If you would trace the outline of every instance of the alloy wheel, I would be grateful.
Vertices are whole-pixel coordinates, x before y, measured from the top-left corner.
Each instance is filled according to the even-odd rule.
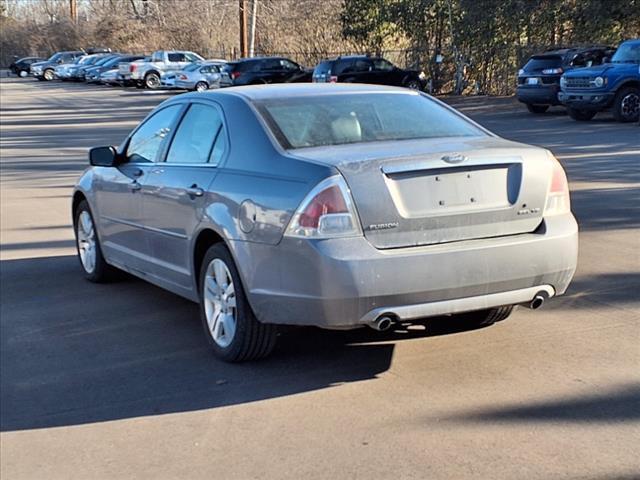
[[[78,249],[82,265],[86,272],[90,274],[95,270],[96,264],[96,243],[95,230],[91,216],[88,211],[85,210],[80,213],[77,224],[77,236]]]
[[[209,89],[207,84],[203,82],[199,82],[196,86],[196,90],[199,92],[203,92]]]
[[[44,78],[48,81],[49,81],[53,80],[54,76],[54,74],[52,70],[45,70],[44,74]]]
[[[160,87],[160,78],[155,74],[149,74],[146,78],[145,82],[147,87],[148,88],[152,89],[156,89]]]
[[[207,267],[204,282],[204,303],[205,313],[210,335],[217,345],[223,348],[228,347],[233,340],[237,326],[237,314],[235,288],[231,274],[227,265],[221,258],[214,258]]]
[[[628,119],[633,119],[637,117],[640,113],[640,96],[636,93],[630,93],[623,97],[621,102],[621,106],[620,110],[623,116]]]
[[[414,90],[420,90],[420,86],[419,82],[415,80],[412,80],[407,83],[407,88]]]

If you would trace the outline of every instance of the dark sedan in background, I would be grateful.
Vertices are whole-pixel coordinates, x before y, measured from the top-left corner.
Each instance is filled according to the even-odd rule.
[[[531,113],[543,113],[551,106],[562,105],[558,98],[560,90],[560,77],[567,71],[578,68],[588,67],[601,64],[615,53],[615,48],[606,46],[594,46],[585,48],[570,48],[549,50],[541,54],[533,55],[518,72],[518,84],[516,92],[516,96],[519,101],[525,104]]]
[[[30,67],[33,63],[45,61],[46,59],[39,57],[25,57],[23,58],[17,59],[9,65],[10,72],[20,77],[25,77],[29,75],[30,71]]]
[[[383,58],[359,55],[355,56],[342,56],[332,60],[326,60],[319,63],[313,71],[312,82],[323,83],[363,83],[405,87],[417,90],[424,90],[426,83],[426,76],[423,72],[402,69]]]

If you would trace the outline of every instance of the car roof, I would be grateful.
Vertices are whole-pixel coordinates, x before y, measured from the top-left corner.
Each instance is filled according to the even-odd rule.
[[[623,44],[627,44],[636,45],[640,44],[640,38],[636,39],[633,39],[627,40],[621,43],[621,45]]]
[[[367,93],[371,94],[380,93],[388,93],[412,95],[419,95],[419,93],[405,88],[380,85],[356,84],[343,83],[337,84],[311,83],[295,83],[285,84],[254,85],[246,86],[230,87],[223,89],[193,94],[183,94],[178,98],[203,98],[203,96],[209,96],[213,97],[223,95],[239,96],[251,101],[258,101],[271,99],[284,98],[288,99],[298,97],[321,95],[336,95],[352,93]]]

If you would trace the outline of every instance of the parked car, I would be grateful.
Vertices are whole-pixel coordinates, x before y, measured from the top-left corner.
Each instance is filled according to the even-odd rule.
[[[569,115],[575,120],[587,121],[593,118],[599,111],[612,110],[616,120],[622,122],[629,122],[638,121],[640,114],[640,39],[625,41],[620,45],[610,61],[598,66],[571,71],[564,74],[561,79],[561,91],[558,97],[562,103],[567,106]]]
[[[120,62],[131,62],[146,58],[142,55],[123,54],[119,54],[110,58],[101,64],[87,70],[85,74],[85,80],[89,83],[100,83],[100,78],[103,73],[112,69],[117,69]]]
[[[25,77],[29,75],[30,71],[30,67],[33,63],[45,61],[46,59],[39,57],[22,57],[24,58],[17,59],[9,65],[10,72],[20,77]]]
[[[101,73],[99,79],[99,83],[111,86],[116,86],[120,85],[119,72],[117,68],[112,68],[108,70]]]
[[[42,81],[50,81],[55,79],[55,66],[65,63],[68,63],[77,58],[86,54],[82,51],[63,51],[61,52],[57,52],[44,62],[36,62],[31,64],[31,72],[33,76]]]
[[[425,73],[415,70],[407,70],[396,67],[384,58],[359,55],[354,56],[341,56],[334,59],[320,62],[313,71],[313,82],[322,83],[363,83],[405,87],[417,90],[424,90],[427,81]]]
[[[140,65],[150,61],[152,57],[148,56],[141,59],[131,62],[122,62],[118,63],[118,78],[120,85],[125,86],[132,86],[137,85],[135,81],[131,79],[131,71],[137,69],[139,64]]]
[[[202,62],[204,59],[199,55],[193,52],[185,51],[167,51],[161,50],[153,53],[149,62],[138,61],[130,64],[129,77],[138,87],[143,88],[156,89],[161,86],[161,76],[162,72],[180,70],[189,64],[195,62]]]
[[[562,105],[558,98],[560,90],[560,79],[562,74],[573,69],[600,65],[606,57],[610,57],[615,52],[615,48],[604,46],[594,46],[586,48],[569,48],[550,50],[530,57],[518,73],[518,84],[516,92],[516,96],[519,101],[525,104],[531,113],[543,113],[551,106]]]
[[[98,53],[82,57],[83,61],[80,63],[69,68],[69,80],[79,81],[84,82],[85,78],[84,77],[86,73],[89,69],[106,62],[109,58],[113,58],[115,54],[111,53]]]
[[[101,61],[109,57],[112,54],[106,54],[100,53],[98,54],[92,54],[81,57],[81,61],[80,61],[74,65],[71,65],[68,69],[68,79],[75,81],[83,81],[86,70],[92,67]]]
[[[201,63],[194,63],[177,72],[168,72],[162,76],[162,85],[166,87],[186,90],[203,91],[213,88],[218,88],[231,86],[232,82],[229,74],[225,70],[227,63],[213,62],[206,61]]]
[[[291,60],[283,57],[255,57],[242,59],[228,63],[225,70],[229,75],[234,85],[238,86],[245,85],[277,83],[311,82],[311,71],[305,69]]]
[[[63,81],[74,80],[75,75],[79,71],[81,67],[88,67],[99,58],[93,55],[86,55],[84,56],[78,57],[73,60],[69,62],[58,65],[54,68],[55,77]]]
[[[229,362],[266,356],[275,345],[277,324],[312,325],[328,328],[354,328],[366,326],[385,331],[395,322],[462,313],[482,326],[507,318],[517,304],[538,308],[549,298],[564,293],[576,269],[578,229],[570,208],[568,184],[562,167],[549,151],[499,138],[436,99],[408,89],[366,85],[293,85],[233,88],[175,96],[159,105],[118,147],[96,147],[89,152],[90,166],[79,179],[73,194],[72,208],[79,260],[88,281],[103,282],[116,267],[199,303],[204,331],[215,354]]]

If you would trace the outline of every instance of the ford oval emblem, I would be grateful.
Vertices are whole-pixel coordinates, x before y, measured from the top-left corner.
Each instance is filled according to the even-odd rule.
[[[440,158],[444,161],[451,164],[457,164],[467,160],[467,157],[463,155],[459,154],[454,154],[450,155],[446,155]]]

